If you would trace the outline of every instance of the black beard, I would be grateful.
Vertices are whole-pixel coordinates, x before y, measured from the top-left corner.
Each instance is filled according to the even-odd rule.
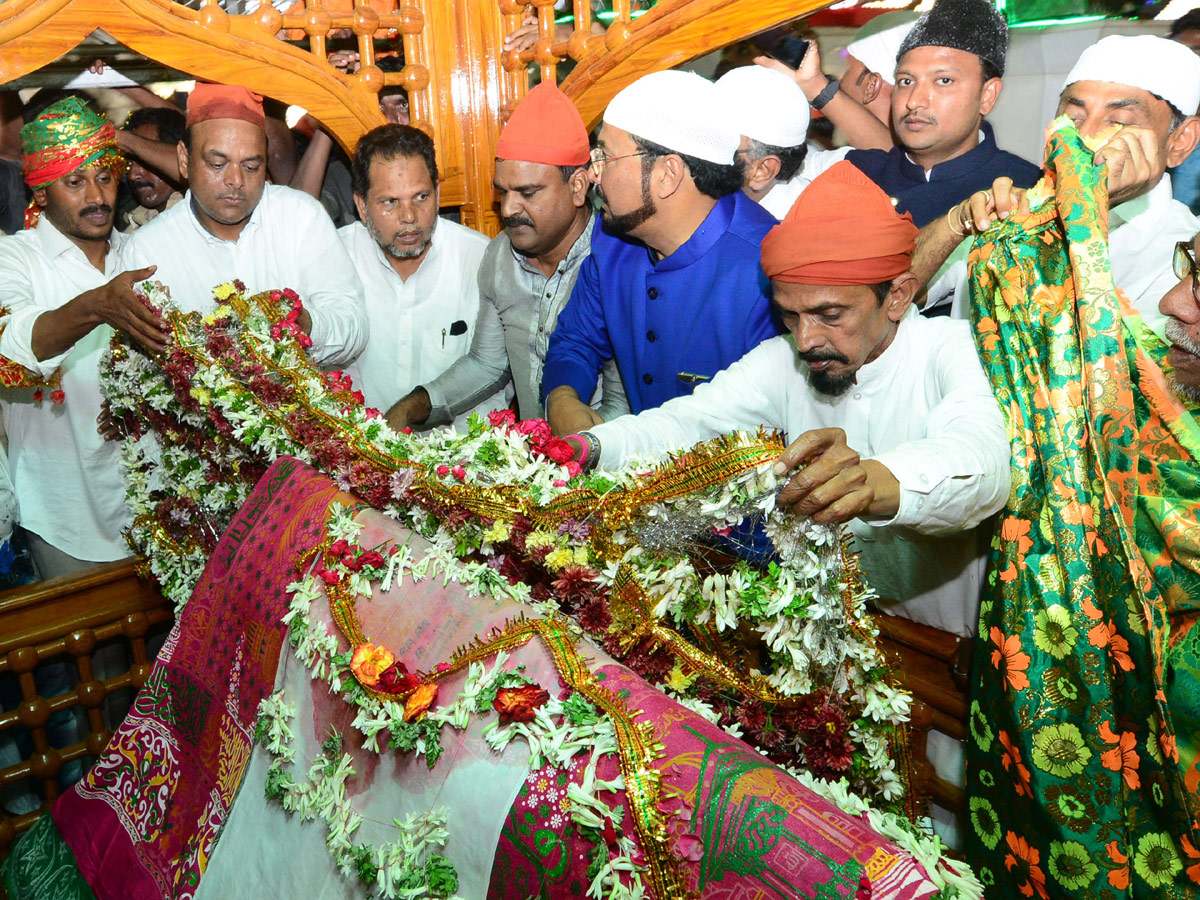
[[[618,237],[628,237],[632,231],[645,222],[657,212],[653,199],[647,194],[643,194],[641,207],[632,211],[621,215],[601,212],[604,227],[607,232]]]
[[[839,397],[848,392],[850,388],[856,384],[856,372],[840,375],[832,375],[822,371],[809,370],[808,376],[810,385],[819,393],[832,397]]]

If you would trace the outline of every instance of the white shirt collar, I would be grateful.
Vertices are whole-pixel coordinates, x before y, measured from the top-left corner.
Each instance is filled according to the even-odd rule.
[[[1115,206],[1110,212],[1110,229],[1114,229],[1122,225],[1133,223],[1143,219],[1157,218],[1163,210],[1172,200],[1172,185],[1170,175],[1165,173],[1159,181],[1150,191]]]
[[[40,217],[34,231],[43,251],[49,259],[54,259],[64,254],[74,251],[87,262],[86,254],[73,241],[54,226],[47,216],[43,213]],[[106,257],[106,265],[119,248],[124,235],[114,228],[110,235],[108,253]]]
[[[908,342],[910,329],[908,321],[920,315],[915,305],[912,305],[899,322],[896,332],[886,349],[874,360],[864,365],[857,371],[856,388],[860,390],[864,388],[873,390],[876,386],[892,382],[896,376],[896,371],[906,354],[902,346]]]
[[[183,200],[188,218],[193,224],[198,234],[209,242],[216,244],[235,244],[261,227],[261,221],[263,214],[263,208],[267,200],[270,185],[266,185],[258,203],[236,240],[230,241],[219,237],[213,234],[205,228],[196,215],[190,188],[185,194]]]

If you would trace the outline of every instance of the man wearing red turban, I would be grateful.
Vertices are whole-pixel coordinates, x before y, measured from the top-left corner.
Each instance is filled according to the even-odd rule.
[[[983,372],[966,322],[921,317],[911,303],[921,283],[909,270],[917,232],[908,214],[897,214],[888,196],[854,166],[842,161],[812,182],[784,219],[761,243],[762,266],[772,285],[774,304],[790,334],[765,341],[693,393],[646,412],[596,426],[577,438],[586,465],[615,468],[633,455],[678,449],[737,429],[778,428],[793,439],[775,466],[780,474],[800,467],[777,501],[820,523],[848,523],[865,570],[884,610],[963,635],[973,632],[985,562],[978,524],[1001,507],[1009,491],[1009,449],[1000,412]]]
[[[521,418],[544,418],[540,392],[542,370],[551,334],[576,282],[581,265],[590,252],[593,219],[588,199],[589,136],[574,103],[554,83],[544,82],[531,90],[517,105],[503,129],[497,145],[494,181],[505,231],[489,243],[479,268],[480,310],[469,352],[433,380],[414,389],[389,411],[388,418],[393,427],[444,425],[471,407],[473,401],[513,383]],[[598,412],[605,419],[628,413],[629,407],[615,362],[610,359],[604,366]]]
[[[121,262],[128,268],[157,265],[156,278],[169,289],[173,303],[185,312],[209,313],[216,307],[213,288],[240,279],[251,293],[291,287],[304,301],[299,325],[312,341],[310,353],[316,362],[330,366],[350,363],[361,351],[367,340],[367,319],[362,287],[353,266],[337,238],[333,223],[318,200],[283,185],[267,184],[267,144],[262,97],[241,86],[197,83],[188,98],[184,137],[177,147],[179,171],[189,187],[184,199],[132,234],[121,248]]]

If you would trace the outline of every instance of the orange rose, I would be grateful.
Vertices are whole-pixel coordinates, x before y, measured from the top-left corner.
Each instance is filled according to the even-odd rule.
[[[500,688],[493,703],[494,708],[504,721],[523,722],[533,721],[536,709],[545,704],[550,698],[549,693],[535,684],[529,684],[516,688]]]
[[[377,646],[368,642],[355,647],[350,664],[351,670],[359,682],[365,686],[372,687],[378,684],[380,674],[394,664],[395,658],[391,651],[382,646]]]
[[[426,682],[417,686],[404,704],[404,720],[411,723],[420,720],[434,703],[438,693],[438,686],[431,682]]]

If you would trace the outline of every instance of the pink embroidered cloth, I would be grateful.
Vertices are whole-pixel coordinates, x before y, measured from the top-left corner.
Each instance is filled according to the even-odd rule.
[[[347,888],[324,850],[321,826],[301,823],[263,795],[262,774],[270,757],[251,744],[258,703],[281,686],[300,707],[294,725],[300,758],[309,758],[333,727],[344,735],[357,774],[346,784],[350,800],[364,816],[363,835],[385,824],[415,797],[450,805],[449,838],[443,852],[460,873],[460,896],[507,900],[580,897],[588,889],[588,855],[597,847],[575,828],[564,804],[568,784],[579,781],[586,758],[579,758],[567,773],[547,767],[530,773],[527,748],[519,740],[498,755],[485,744],[476,725],[462,733],[443,728],[444,755],[431,771],[421,759],[365,752],[351,736],[352,711],[296,663],[280,624],[298,559],[323,540],[329,504],[354,502],[324,477],[294,460],[280,460],[267,472],[223,538],[126,721],[87,778],[58,801],[53,818],[97,898],[259,897],[264,877],[282,894],[340,898]],[[844,814],[740,742],[668,698],[594,647],[579,646],[592,672],[623,699],[637,721],[649,723],[666,750],[659,761],[670,846],[688,886],[704,897],[924,898],[936,892],[920,864],[857,818]],[[473,638],[531,611],[439,578],[401,584],[357,603],[363,631],[411,666],[428,672]],[[363,546],[408,542],[417,559],[429,545],[374,509],[360,511]],[[553,657],[536,639],[512,651],[510,661],[548,690],[560,692]],[[474,804],[481,772],[512,781],[502,804]],[[462,689],[463,672],[440,682],[440,697],[448,702]],[[335,633],[328,608],[317,602],[310,623]],[[632,819],[623,794],[602,795],[607,804],[624,807],[624,824]],[[614,779],[618,763],[611,758],[600,761],[598,777]],[[464,789],[453,782],[464,772],[472,772]],[[232,843],[217,845],[223,829]]]

